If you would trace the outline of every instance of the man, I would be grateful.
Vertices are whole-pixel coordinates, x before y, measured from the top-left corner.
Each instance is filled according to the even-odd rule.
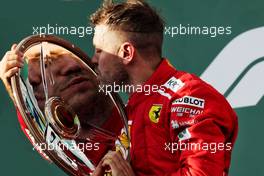
[[[152,85],[160,88],[151,90],[150,96],[143,92],[133,89],[129,91],[130,95],[126,109],[129,120],[131,143],[131,162],[129,163],[122,158],[118,152],[109,152],[102,160],[93,175],[100,175],[106,166],[110,166],[113,175],[168,175],[181,176],[185,175],[200,176],[226,176],[230,167],[231,153],[237,135],[238,127],[236,115],[224,97],[208,84],[192,74],[176,70],[162,55],[162,46],[164,23],[155,10],[142,0],[130,0],[118,4],[107,0],[91,17],[91,22],[95,28],[93,43],[95,47],[95,52],[92,61],[97,67],[99,78],[102,84],[115,84],[135,87]]]

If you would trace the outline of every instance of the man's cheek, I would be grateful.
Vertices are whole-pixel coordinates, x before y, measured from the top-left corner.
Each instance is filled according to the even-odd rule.
[[[98,68],[99,74],[103,75],[105,71],[106,69],[107,71],[107,65],[108,67],[107,62],[110,62],[103,58],[99,60],[101,61],[98,62]]]

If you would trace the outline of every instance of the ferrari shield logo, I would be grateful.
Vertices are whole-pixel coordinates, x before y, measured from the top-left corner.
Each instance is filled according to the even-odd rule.
[[[162,105],[152,105],[152,106],[149,112],[149,116],[150,120],[154,123],[158,123],[160,115],[161,109],[162,109]]]

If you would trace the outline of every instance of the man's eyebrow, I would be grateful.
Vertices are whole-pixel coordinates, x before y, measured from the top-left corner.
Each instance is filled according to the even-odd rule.
[[[33,53],[32,58],[39,57],[40,56],[40,52],[38,52],[34,54]]]
[[[31,60],[34,59],[39,59],[40,55],[40,52],[37,52],[37,53],[26,55],[25,55],[27,59]]]
[[[93,43],[94,50],[95,49],[101,49],[100,45],[99,45],[95,43]]]
[[[70,54],[70,51],[69,53],[62,51],[57,52],[59,51],[50,51],[50,56],[53,57],[59,57],[65,55]],[[29,56],[28,58],[33,59],[39,59],[40,55],[40,52],[36,52],[38,53],[35,53]]]

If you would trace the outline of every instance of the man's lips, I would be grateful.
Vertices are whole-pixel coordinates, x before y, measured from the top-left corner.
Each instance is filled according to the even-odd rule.
[[[60,90],[63,91],[74,85],[76,85],[85,81],[89,81],[89,79],[81,76],[78,76],[73,78],[65,85],[67,86],[65,86]]]
[[[97,65],[96,67],[95,65],[94,70],[98,76],[100,73],[100,72]]]

